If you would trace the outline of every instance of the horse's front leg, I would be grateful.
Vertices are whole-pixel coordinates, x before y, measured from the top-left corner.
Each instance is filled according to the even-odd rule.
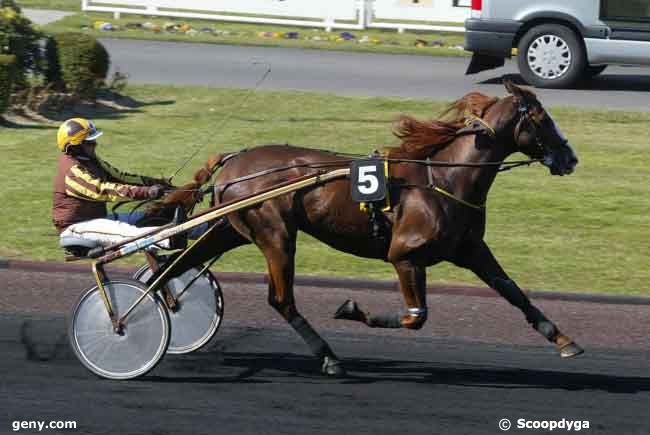
[[[371,327],[384,328],[398,328],[421,329],[427,318],[426,295],[426,272],[424,267],[414,265],[409,261],[402,261],[394,264],[400,282],[400,286],[407,308],[407,313],[396,313],[373,314],[363,311],[355,301],[347,300],[335,313],[334,318],[360,321]]]
[[[457,265],[471,270],[482,280],[513,305],[521,310],[532,327],[551,342],[555,343],[561,356],[566,358],[576,356],[584,352],[582,348],[575,343],[567,336],[561,333],[555,324],[546,318],[544,314],[536,307],[530,301],[514,281],[510,279],[493,255],[486,243],[483,240],[466,244],[461,251],[463,253],[453,262]]]

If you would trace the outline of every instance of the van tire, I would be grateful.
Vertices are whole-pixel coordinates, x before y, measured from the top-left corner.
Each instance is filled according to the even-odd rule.
[[[584,75],[587,64],[585,52],[583,45],[573,30],[563,25],[555,24],[543,24],[532,28],[526,32],[519,42],[517,60],[520,73],[526,82],[537,87],[548,88],[565,88],[573,85],[579,81]]]

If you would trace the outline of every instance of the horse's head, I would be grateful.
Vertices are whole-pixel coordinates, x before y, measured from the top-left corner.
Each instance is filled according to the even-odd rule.
[[[567,175],[573,172],[578,162],[576,154],[566,138],[559,129],[551,116],[544,108],[533,92],[515,85],[507,80],[504,85],[512,97],[512,119],[508,124],[513,127],[513,139],[515,151],[519,151],[535,159],[542,159],[542,163],[547,166],[553,175]]]

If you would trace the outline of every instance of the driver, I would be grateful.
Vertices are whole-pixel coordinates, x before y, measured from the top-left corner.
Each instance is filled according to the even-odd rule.
[[[61,153],[55,178],[52,213],[53,223],[61,237],[72,236],[93,241],[103,246],[111,245],[127,238],[139,236],[153,229],[155,227],[135,227],[135,221],[142,215],[125,213],[107,215],[106,203],[122,200],[134,200],[155,199],[161,197],[167,187],[171,187],[167,180],[129,174],[117,169],[95,155],[97,140],[102,134],[91,121],[81,118],[72,118],[62,123],[58,130],[57,137],[58,148]],[[159,243],[160,247],[169,248],[169,240]]]

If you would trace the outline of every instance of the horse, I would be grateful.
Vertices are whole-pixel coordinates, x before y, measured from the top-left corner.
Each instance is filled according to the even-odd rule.
[[[378,211],[376,217],[381,223],[381,231],[376,231],[367,213],[351,200],[349,178],[338,179],[287,194],[226,216],[169,273],[173,276],[192,266],[216,257],[239,246],[252,243],[262,251],[268,266],[268,302],[299,334],[322,364],[322,372],[329,376],[343,376],[346,372],[339,358],[299,312],[294,299],[294,265],[297,231],[303,231],[335,249],[361,257],[386,261],[394,266],[406,308],[406,312],[369,313],[352,300],[345,301],[335,313],[334,318],[360,322],[374,328],[397,328],[420,329],[427,320],[426,267],[445,261],[470,270],[511,304],[521,310],[530,325],[556,347],[561,357],[568,358],[583,354],[583,349],[565,334],[535,306],[503,269],[485,241],[487,196],[502,163],[513,153],[520,152],[548,167],[551,174],[561,176],[571,174],[578,163],[575,152],[550,115],[533,92],[509,82],[504,83],[509,95],[500,99],[473,92],[453,103],[442,118],[423,122],[407,115],[401,115],[393,131],[401,140],[401,146],[385,150],[384,156],[389,162],[388,187],[392,204],[390,211]],[[232,201],[293,178],[315,173],[329,165],[344,167],[350,163],[350,157],[330,152],[281,144],[269,144],[234,153],[215,156],[203,170],[210,174],[219,169],[214,181],[217,202]]]

